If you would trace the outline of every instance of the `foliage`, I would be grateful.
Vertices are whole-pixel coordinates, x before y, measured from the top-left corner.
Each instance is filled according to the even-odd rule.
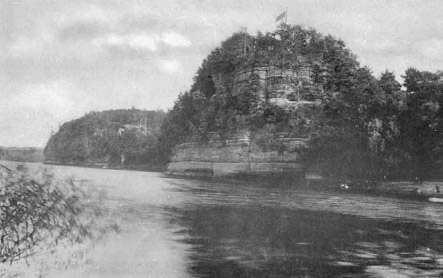
[[[159,129],[165,115],[164,111],[147,111],[135,109],[125,110],[122,109],[99,112],[93,112],[89,113],[83,117],[63,124],[57,133],[52,136],[44,149],[44,153],[47,161],[54,161],[62,163],[92,163],[96,162],[105,163],[140,164],[150,164],[157,163],[158,155],[156,148],[157,140]]]
[[[82,219],[86,207],[81,201],[85,194],[71,181],[58,182],[48,173],[43,173],[41,182],[31,179],[25,168],[21,166],[16,170],[11,170],[0,164],[0,263],[12,262],[29,256],[38,251],[39,245],[44,245],[45,249],[55,246],[59,241],[66,240],[72,242],[79,242],[91,236],[90,229],[90,222]]]
[[[403,76],[407,94],[406,101],[406,109],[399,114],[398,124],[400,132],[396,138],[403,155],[406,159],[407,167],[413,175],[422,179],[430,175],[441,167],[441,161],[443,157],[443,112],[441,108],[443,104],[443,73],[438,73],[422,72],[412,68],[405,71],[405,76]]]

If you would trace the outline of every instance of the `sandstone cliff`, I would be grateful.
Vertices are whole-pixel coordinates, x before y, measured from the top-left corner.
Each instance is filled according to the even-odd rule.
[[[299,175],[303,173],[303,166],[301,162],[300,152],[305,145],[305,139],[301,138],[282,138],[275,141],[273,145],[279,145],[278,149],[264,149],[248,136],[241,138],[237,138],[225,141],[211,141],[205,144],[194,142],[190,142],[178,145],[176,147],[170,163],[167,168],[167,173],[177,175],[202,176],[214,177],[244,174],[255,174],[284,173],[294,175]]]

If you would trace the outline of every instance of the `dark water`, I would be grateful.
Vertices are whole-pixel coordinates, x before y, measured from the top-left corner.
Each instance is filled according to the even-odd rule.
[[[209,277],[418,277],[440,277],[443,272],[443,206],[406,200],[358,195],[342,195],[297,189],[296,185],[291,187],[274,184],[261,185],[253,184],[228,184],[177,180],[172,182],[180,186],[179,192],[193,196],[185,208],[171,209],[174,213],[173,221],[186,228],[185,233],[191,236],[186,242],[193,246],[191,269],[196,276]]]
[[[107,216],[116,221],[122,229],[121,234],[113,235],[88,249],[86,259],[70,267],[62,268],[46,263],[46,277],[443,277],[443,205],[416,201],[351,194],[312,191],[300,188],[295,184],[236,182],[216,182],[173,178],[157,173],[152,173],[61,167],[51,168],[59,177],[73,175],[91,187],[100,189]]]

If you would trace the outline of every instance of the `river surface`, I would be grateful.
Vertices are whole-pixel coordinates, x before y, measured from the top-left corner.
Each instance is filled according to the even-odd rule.
[[[55,263],[51,266],[50,259],[44,259],[44,266],[26,266],[18,264],[9,267],[20,268],[21,275],[27,277],[221,277],[443,277],[443,205],[419,201],[301,189],[295,184],[240,182],[220,182],[174,178],[158,173],[28,164],[30,168],[46,167],[51,169],[57,178],[74,177],[88,187],[100,190],[101,204],[107,216],[120,226],[120,233],[110,233],[107,237],[83,250],[82,259],[70,264]],[[12,162],[1,162],[13,166]]]

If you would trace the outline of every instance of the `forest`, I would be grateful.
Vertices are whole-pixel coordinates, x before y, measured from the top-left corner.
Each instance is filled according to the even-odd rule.
[[[312,169],[328,177],[364,179],[429,179],[441,176],[442,158],[443,113],[441,109],[443,101],[443,71],[433,73],[412,68],[407,69],[399,78],[387,70],[376,77],[368,67],[360,65],[355,55],[346,46],[344,42],[329,35],[325,36],[312,29],[282,24],[274,32],[262,33],[252,36],[243,31],[234,34],[210,53],[197,71],[193,84],[189,91],[181,93],[164,120],[158,140],[158,147],[166,158],[175,145],[189,141],[206,142],[213,139],[224,140],[243,130],[251,131],[252,136],[259,134],[267,134],[267,148],[279,148],[272,145],[272,137],[283,136],[308,138],[308,145],[303,151],[302,156],[307,169]],[[285,109],[266,100],[269,96],[262,100],[257,94],[259,83],[257,76],[252,75],[247,85],[243,87],[240,94],[233,92],[235,73],[242,69],[271,66],[287,69],[310,68],[310,83],[299,86],[305,100],[315,100],[320,104],[308,109]]]
[[[91,112],[80,118],[61,125],[57,133],[53,134],[49,140],[44,150],[46,162],[52,163],[89,165],[107,166],[112,164],[124,166],[127,165],[155,165],[160,164],[160,157],[157,152],[156,143],[161,124],[165,115],[164,111],[150,111],[134,109],[127,109],[113,110],[98,112]]]

